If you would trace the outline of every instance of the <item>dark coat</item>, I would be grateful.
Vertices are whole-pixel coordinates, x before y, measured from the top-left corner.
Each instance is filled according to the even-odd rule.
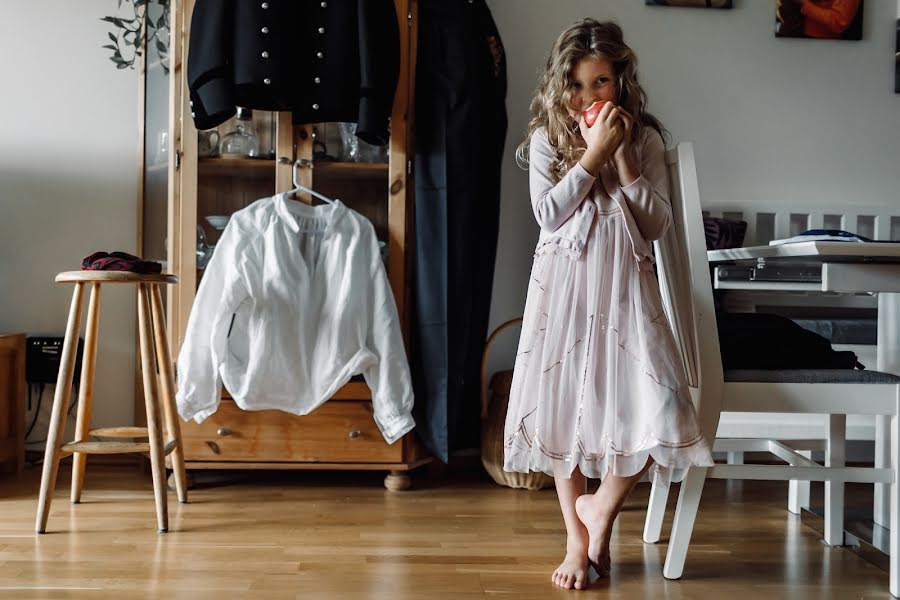
[[[293,123],[340,122],[357,122],[357,136],[374,145],[388,142],[388,127],[399,70],[399,34],[396,9],[392,0],[197,0],[192,16],[187,64],[187,77],[193,118],[198,129],[209,129],[222,123],[234,115],[237,106],[264,110],[293,111]]]

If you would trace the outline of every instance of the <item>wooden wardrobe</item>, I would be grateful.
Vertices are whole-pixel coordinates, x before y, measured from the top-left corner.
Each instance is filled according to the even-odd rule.
[[[329,197],[336,198],[372,221],[379,239],[387,243],[387,272],[399,313],[403,335],[408,349],[411,273],[413,184],[412,179],[412,119],[415,61],[416,0],[395,0],[400,28],[400,75],[392,113],[388,162],[344,162],[316,159],[314,153],[336,128],[334,124],[291,125],[291,113],[253,112],[262,149],[275,150],[264,158],[229,158],[200,156],[199,137],[192,120],[184,71],[194,0],[170,0],[171,38],[167,57],[161,58],[153,42],[144,51],[140,82],[140,181],[138,199],[138,249],[147,259],[166,260],[165,270],[179,276],[180,283],[169,290],[166,309],[173,357],[177,357],[203,270],[198,268],[198,225],[211,246],[220,234],[205,217],[228,215],[260,198],[292,188],[292,165],[297,158],[311,161],[312,167],[300,168],[302,183]],[[370,389],[361,378],[356,378],[310,415],[298,416],[279,411],[243,411],[224,393],[219,410],[200,425],[191,421],[181,425],[187,469],[340,469],[388,471],[384,486],[395,491],[409,486],[408,471],[429,461],[411,433],[391,446],[385,442],[373,419]],[[135,415],[143,415],[143,400],[137,392]],[[217,128],[221,136],[233,126],[233,120]],[[310,195],[302,194],[298,199],[311,204]]]

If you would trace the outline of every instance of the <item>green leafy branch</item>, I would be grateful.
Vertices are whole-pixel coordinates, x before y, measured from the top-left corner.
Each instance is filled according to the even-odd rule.
[[[131,6],[131,19],[115,16],[105,16],[99,20],[112,24],[115,30],[108,32],[110,44],[102,45],[103,48],[111,51],[110,60],[116,64],[117,69],[134,68],[135,61],[141,56],[143,47],[154,44],[160,58],[160,63],[166,75],[169,71],[168,58],[168,49],[170,26],[170,0],[117,0],[120,11],[124,2]],[[149,14],[151,5],[157,5],[161,9],[156,20]]]

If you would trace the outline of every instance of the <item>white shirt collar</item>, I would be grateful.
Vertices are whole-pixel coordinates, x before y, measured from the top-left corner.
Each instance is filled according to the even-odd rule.
[[[302,202],[287,200],[287,193],[279,193],[272,198],[277,213],[293,232],[298,232],[300,228],[294,215],[320,218],[326,220],[325,233],[330,232],[346,211],[346,206],[339,200],[335,200],[333,204],[322,204],[313,206]]]

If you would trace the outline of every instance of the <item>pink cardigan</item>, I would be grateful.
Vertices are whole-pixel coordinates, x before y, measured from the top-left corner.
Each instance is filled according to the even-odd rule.
[[[578,162],[555,184],[550,175],[550,165],[556,154],[546,135],[545,128],[536,129],[531,139],[529,151],[529,177],[531,201],[535,218],[541,229],[536,251],[553,250],[577,258],[581,253],[598,206],[615,204],[622,210],[636,259],[640,263],[650,265],[653,261],[650,242],[662,237],[672,222],[672,212],[669,197],[669,181],[665,161],[665,149],[661,136],[651,127],[643,127],[636,150],[641,175],[626,187],[620,186],[616,172],[612,166],[604,164],[598,177],[591,176]],[[585,202],[589,197],[597,202]]]

